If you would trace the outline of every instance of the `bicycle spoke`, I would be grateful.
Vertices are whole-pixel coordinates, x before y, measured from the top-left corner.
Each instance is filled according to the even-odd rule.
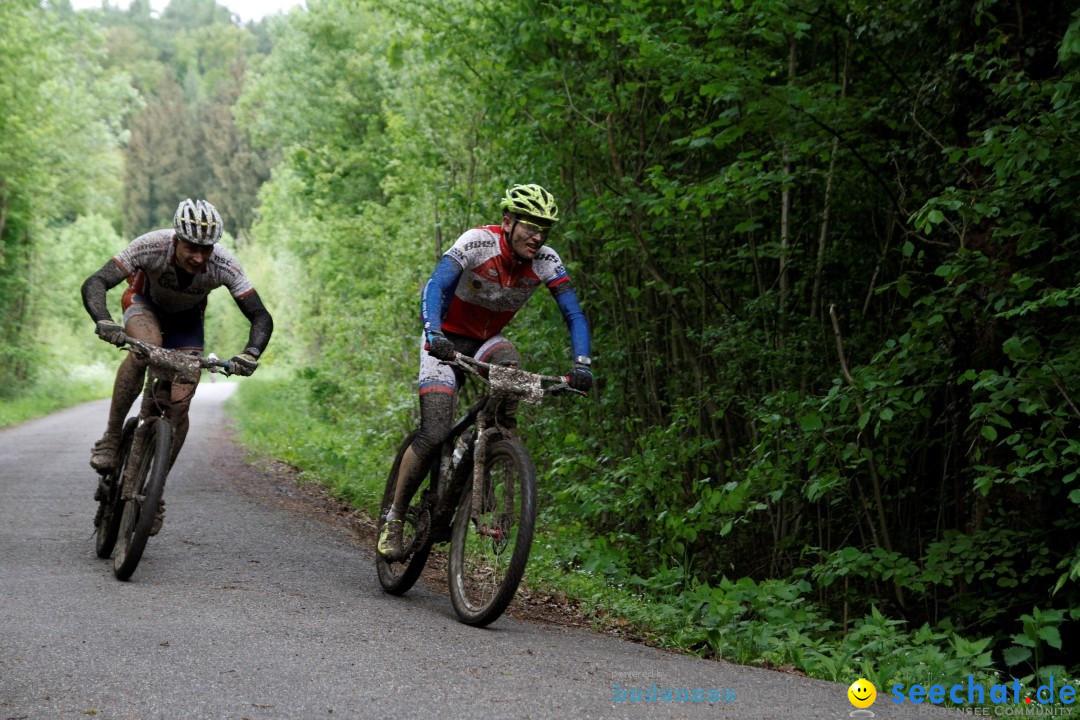
[[[408,591],[418,578],[426,562],[432,543],[429,530],[430,518],[424,502],[431,491],[431,473],[424,471],[418,488],[414,491],[409,509],[404,517],[403,546],[408,551],[400,562],[391,562],[376,551],[376,566],[380,584],[386,592],[397,595]],[[415,437],[415,432],[408,436],[399,448],[386,482],[376,537],[381,532],[385,516],[393,497],[402,456]]]
[[[490,605],[506,585],[514,551],[518,542],[520,509],[516,502],[519,496],[514,487],[520,480],[513,458],[506,456],[492,463],[482,488],[484,500],[479,506],[481,512],[470,520],[466,533],[461,578],[461,588],[464,602],[471,609],[480,610]]]

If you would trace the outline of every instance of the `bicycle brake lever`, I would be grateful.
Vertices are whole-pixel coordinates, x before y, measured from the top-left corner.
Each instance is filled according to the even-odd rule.
[[[125,335],[125,345],[118,346],[117,349],[121,351],[126,351],[139,356],[144,357],[149,356],[149,351],[143,342],[138,340],[135,338]]]
[[[545,394],[552,394],[554,395],[567,393],[581,395],[579,396],[588,397],[588,393],[572,388],[565,379],[563,383],[549,387],[545,390]]]
[[[452,366],[461,364],[459,357],[461,356],[456,350],[454,356],[449,360],[444,360],[436,358],[440,364],[444,365],[448,365]]]
[[[206,366],[206,368],[210,373],[217,374],[221,374],[225,376],[231,376],[232,361],[225,361],[220,363]]]

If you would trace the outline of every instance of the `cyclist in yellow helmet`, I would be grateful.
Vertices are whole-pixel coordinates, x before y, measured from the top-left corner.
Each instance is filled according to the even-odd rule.
[[[519,184],[507,189],[499,207],[503,210],[502,224],[476,227],[461,235],[440,261],[423,290],[421,308],[423,324],[420,352],[419,388],[421,419],[419,435],[402,457],[393,504],[378,543],[378,551],[390,561],[400,560],[402,549],[403,516],[420,472],[433,451],[448,435],[455,408],[457,389],[464,378],[444,362],[460,352],[486,362],[517,366],[521,361],[516,347],[502,334],[502,330],[540,285],[548,286],[568,326],[573,354],[570,386],[585,392],[592,387],[589,326],[559,255],[545,243],[560,216],[553,194],[537,184]],[[508,403],[502,426],[513,429],[516,404]]]

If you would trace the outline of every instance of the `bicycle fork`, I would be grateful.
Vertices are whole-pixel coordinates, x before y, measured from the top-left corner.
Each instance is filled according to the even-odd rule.
[[[504,517],[496,518],[496,524],[491,525],[481,521],[482,516],[496,508],[497,500],[494,496],[496,489],[491,478],[486,476],[486,456],[489,439],[494,435],[505,435],[506,431],[496,423],[489,426],[489,418],[493,414],[486,410],[477,420],[477,432],[473,459],[471,520],[476,527],[478,534],[499,541],[506,539],[508,534]],[[500,515],[505,516],[513,506],[513,482],[506,482],[503,489],[505,504],[503,511]]]
[[[143,450],[145,446],[147,424],[143,420],[135,429],[131,447],[121,482],[121,499],[127,503],[135,497],[135,491],[136,479],[141,470]]]
[[[144,386],[139,415],[140,421],[136,427],[124,474],[121,479],[122,499],[126,502],[135,497],[135,488],[139,475],[143,473],[143,452],[147,438],[151,419],[156,417],[159,422],[166,422],[164,408],[169,403],[171,395],[171,382],[158,376],[150,369]]]

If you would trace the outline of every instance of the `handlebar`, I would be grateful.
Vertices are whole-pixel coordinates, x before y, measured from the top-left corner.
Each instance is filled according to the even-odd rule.
[[[197,379],[199,369],[205,369],[211,372],[226,375],[231,375],[232,361],[222,361],[213,354],[199,357],[160,347],[125,335],[124,342],[130,347],[120,347],[146,359],[155,366],[175,373],[190,380],[192,375]]]
[[[569,376],[558,376],[542,375],[511,367],[487,363],[456,352],[452,360],[445,363],[475,375],[491,386],[492,390],[520,396],[528,402],[538,402],[544,395],[567,394],[574,394],[587,397],[587,393],[572,388],[569,384]]]

